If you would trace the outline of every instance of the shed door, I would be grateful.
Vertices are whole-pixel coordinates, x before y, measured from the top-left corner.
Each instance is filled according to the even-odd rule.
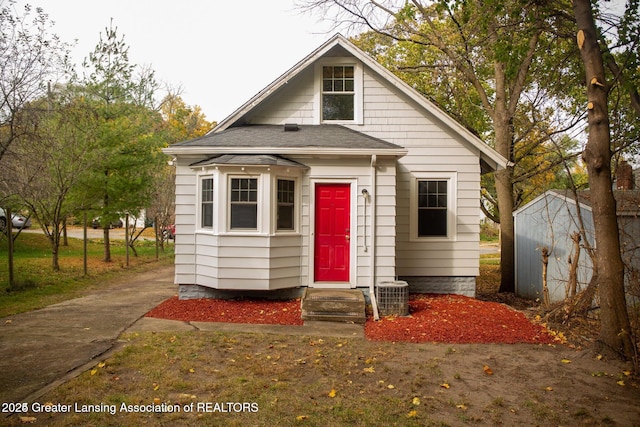
[[[349,268],[350,264],[350,184],[334,183],[315,184],[315,240],[314,277],[316,282],[324,281],[337,282],[348,282],[350,278]]]

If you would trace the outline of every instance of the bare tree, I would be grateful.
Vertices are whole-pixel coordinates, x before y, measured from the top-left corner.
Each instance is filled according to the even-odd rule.
[[[12,143],[30,130],[21,121],[22,113],[31,101],[46,95],[48,85],[55,81],[68,67],[67,58],[69,51],[69,45],[61,41],[57,35],[50,33],[51,21],[42,8],[34,8],[26,4],[21,15],[16,9],[14,0],[0,0],[0,161]]]

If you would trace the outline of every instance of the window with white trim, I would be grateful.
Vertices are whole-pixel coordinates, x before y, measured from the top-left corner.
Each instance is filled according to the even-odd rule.
[[[351,121],[355,119],[355,67],[352,65],[328,65],[322,67],[322,121],[327,121],[344,120]]]
[[[417,198],[418,202],[417,207],[417,232],[418,237],[446,237],[448,233],[448,180],[425,179],[417,181],[417,189],[418,193]]]
[[[208,177],[201,180],[201,228],[213,228],[214,188],[214,180],[212,177]]]
[[[416,172],[411,182],[410,213],[410,240],[455,240],[457,230],[456,208],[457,181],[455,172]]]
[[[276,228],[278,231],[287,230],[295,230],[295,181],[288,179],[277,179],[277,213]]]
[[[230,178],[230,229],[257,229],[258,197],[258,178]]]

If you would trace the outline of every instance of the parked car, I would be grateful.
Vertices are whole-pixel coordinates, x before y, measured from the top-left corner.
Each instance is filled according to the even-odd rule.
[[[94,218],[92,221],[92,227],[93,229],[97,229],[102,227],[101,220],[100,218]],[[123,223],[121,219],[112,222],[109,226],[109,228],[121,228],[123,227]]]
[[[0,208],[0,230],[5,230],[7,223],[6,213],[5,213],[4,209]]]
[[[31,219],[20,214],[12,214],[12,227],[18,229],[29,228],[31,225]]]
[[[162,235],[164,240],[173,240],[175,236],[175,225],[173,224],[163,227],[162,231]]]

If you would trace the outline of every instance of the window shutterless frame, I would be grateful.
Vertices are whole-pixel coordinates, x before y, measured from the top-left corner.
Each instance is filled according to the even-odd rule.
[[[205,176],[200,178],[200,203],[201,207],[200,212],[200,224],[201,228],[211,229],[213,228],[214,204],[214,178],[211,176]]]
[[[414,241],[428,240],[433,241],[451,241],[456,239],[457,227],[456,211],[457,181],[455,172],[417,172],[412,178],[410,200],[410,239]]]
[[[294,231],[296,226],[296,181],[292,179],[278,178],[276,181],[276,231]]]
[[[361,63],[353,58],[347,57],[333,57],[315,64],[314,124],[330,123],[363,124],[363,89],[364,71]]]
[[[228,190],[229,198],[229,230],[257,230],[258,226],[258,177],[230,177]]]

